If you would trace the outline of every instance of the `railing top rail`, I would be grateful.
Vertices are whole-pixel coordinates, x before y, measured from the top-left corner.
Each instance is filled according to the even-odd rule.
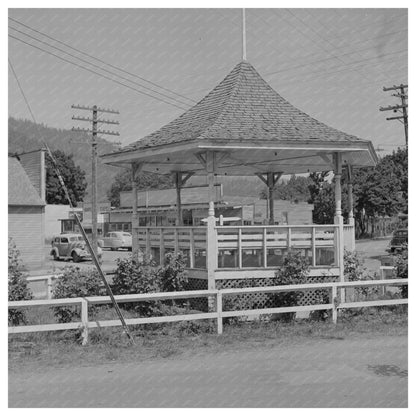
[[[334,228],[339,226],[336,224],[325,224],[327,225],[319,224],[307,224],[303,225],[297,224],[295,225],[224,225],[222,226],[218,225],[214,227],[217,229],[272,229],[277,229],[298,228]]]
[[[205,226],[139,226],[138,228],[139,230],[148,229],[152,230],[152,229],[156,230],[165,229],[173,229],[171,230],[183,229],[187,230],[192,229],[201,229],[205,230],[208,228]]]
[[[53,274],[34,276],[27,276],[26,279],[28,281],[36,281],[45,280],[51,278],[58,278],[64,275],[61,273],[57,273],[59,274]]]
[[[49,299],[30,300],[14,301],[8,301],[8,308],[18,308],[38,306],[65,306],[81,304],[84,298],[79,297],[75,298]]]
[[[294,291],[301,290],[327,288],[335,287],[339,288],[363,286],[403,285],[408,283],[408,279],[388,279],[386,280],[376,280],[364,281],[342,282],[312,283],[305,284],[259,287],[213,290],[200,290],[194,291],[172,292],[122,295],[115,295],[116,300],[120,302],[130,302],[148,300],[182,299],[208,296],[215,295],[220,293],[224,295],[229,294],[268,292]],[[96,296],[94,297],[85,297],[45,300],[8,301],[8,308],[20,308],[34,306],[63,306],[79,304],[86,300],[89,304],[111,303],[110,296]]]

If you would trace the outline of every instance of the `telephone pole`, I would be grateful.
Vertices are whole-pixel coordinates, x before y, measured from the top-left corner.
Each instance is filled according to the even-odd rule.
[[[383,91],[396,91],[396,93],[391,96],[397,97],[401,99],[401,105],[397,105],[385,107],[380,107],[380,111],[392,111],[396,113],[399,112],[403,115],[391,117],[386,118],[386,120],[398,120],[403,123],[405,132],[406,150],[408,146],[408,106],[407,102],[408,96],[407,90],[409,85],[400,84],[399,86],[383,87]]]
[[[119,125],[119,121],[111,120],[99,119],[97,114],[102,113],[118,114],[120,113],[116,110],[100,108],[95,105],[91,107],[79,105],[72,105],[71,108],[80,110],[91,111],[93,117],[72,116],[72,120],[84,121],[92,123],[92,129],[87,128],[73,127],[71,131],[74,131],[92,134],[91,147],[92,184],[91,195],[91,204],[92,226],[92,246],[95,253],[97,253],[97,216],[98,212],[97,205],[97,183],[96,179],[97,167],[97,134],[119,136],[118,132],[99,129],[97,124],[106,124]]]

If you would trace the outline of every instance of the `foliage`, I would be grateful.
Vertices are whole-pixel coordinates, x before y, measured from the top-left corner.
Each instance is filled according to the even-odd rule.
[[[72,154],[69,155],[59,150],[57,150],[52,153],[58,168],[67,188],[72,204],[76,207],[78,202],[83,201],[87,185],[85,177],[85,173],[80,167],[75,165]],[[67,204],[68,202],[57,175],[52,161],[48,153],[46,156],[46,200],[48,204]]]
[[[148,257],[144,257],[143,262],[134,261],[131,257],[126,259],[118,259],[116,272],[113,279],[112,288],[113,292],[118,295],[125,294],[152,293],[167,291],[175,291],[184,290],[187,282],[187,277],[185,273],[185,261],[184,256],[181,252],[176,255],[172,253],[168,253],[165,257],[165,262],[162,267],[156,268],[154,263]],[[133,305],[122,305],[127,309],[134,309],[144,316],[160,314],[163,307],[161,302],[149,301],[151,302],[143,302]]]
[[[82,270],[78,267],[71,266],[65,268],[62,276],[57,280],[52,292],[55,299],[94,296],[102,296],[106,294],[106,289],[103,287],[101,279],[97,271],[88,269],[86,270]],[[58,307],[54,309],[54,313],[60,323],[70,322],[75,317],[79,318],[80,313],[72,307]],[[90,307],[91,314],[95,310]]]
[[[298,251],[289,251],[285,257],[281,268],[276,272],[273,280],[274,285],[286,285],[306,283],[310,267],[307,259]],[[287,307],[298,306],[303,296],[303,292],[283,292],[281,293],[276,293],[271,295],[269,300],[272,305],[276,305],[279,307]],[[279,314],[279,318],[287,322],[292,321],[295,317],[297,313],[285,313]]]
[[[8,301],[29,300],[33,298],[32,291],[28,288],[28,284],[22,271],[23,267],[23,264],[20,257],[20,253],[12,239],[13,238],[9,238],[8,243]],[[8,320],[9,324],[16,325],[27,322],[23,311],[10,309],[8,313]]]
[[[275,199],[286,200],[294,202],[304,202],[308,201],[310,197],[309,190],[311,180],[307,177],[292,175],[289,180],[283,181],[276,187],[273,193]],[[260,194],[260,198],[264,199],[268,198],[268,189],[263,189]]]
[[[185,289],[188,282],[188,277],[185,271],[185,262],[186,260],[184,255],[182,252],[178,252],[178,254],[170,253],[165,254],[165,261],[163,267],[159,268],[157,272],[159,282],[161,291],[166,292],[186,290]]]
[[[404,279],[408,279],[408,248],[406,244],[402,251],[394,256],[394,263],[396,275],[399,278]],[[402,298],[408,298],[408,285],[400,285],[400,291]]]
[[[125,191],[132,191],[131,176],[131,171],[123,171],[116,175],[112,184],[107,193],[107,196],[112,206],[116,207],[120,207],[120,192]],[[162,175],[146,172],[142,172],[138,177],[136,181],[139,190],[150,189],[165,189],[173,186],[171,179],[168,175]]]

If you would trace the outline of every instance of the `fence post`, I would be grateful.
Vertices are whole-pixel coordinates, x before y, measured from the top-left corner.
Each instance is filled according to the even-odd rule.
[[[52,276],[48,276],[47,279],[47,298],[48,300],[52,299]]]
[[[214,207],[214,203],[210,201],[209,206],[209,214],[207,220],[206,258],[208,285],[208,290],[215,290],[215,272],[218,266],[217,238],[217,233],[215,228],[216,224]],[[215,305],[213,297],[209,295],[208,300],[208,310],[212,311]]]
[[[222,308],[222,294],[220,290],[218,290],[217,293],[217,315],[218,313],[217,322],[217,331],[218,335],[221,335],[223,332],[223,327]]]
[[[332,319],[334,324],[338,323],[337,322],[337,309],[338,305],[337,292],[337,286],[333,285],[331,289],[332,305]]]
[[[82,299],[81,302],[81,313],[82,333],[82,345],[86,345],[88,341],[88,333],[89,329],[88,316],[88,302],[86,299]]]

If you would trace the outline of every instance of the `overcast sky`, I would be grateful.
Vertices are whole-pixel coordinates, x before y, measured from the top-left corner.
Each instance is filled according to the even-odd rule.
[[[119,109],[120,138],[108,138],[128,144],[150,133],[178,116],[217,85],[241,59],[241,9],[11,9],[8,16],[111,65],[107,66],[10,20],[9,24],[20,31],[9,29],[9,34],[131,87],[120,85],[9,37],[9,56],[38,121],[53,127],[70,129],[73,125],[71,104],[97,105]],[[398,103],[398,99],[381,88],[407,82],[407,9],[247,9],[247,59],[277,92],[300,109],[331,126],[373,142],[374,146],[384,148],[383,154],[405,144],[403,126],[397,121],[386,121],[387,113],[379,111],[379,107]],[[9,116],[31,118],[13,77],[9,69]],[[80,57],[84,62],[37,41],[33,37]],[[139,77],[116,71],[115,66]],[[105,72],[102,67],[126,79]],[[148,96],[156,96],[170,104]],[[85,60],[99,66],[90,66]]]

